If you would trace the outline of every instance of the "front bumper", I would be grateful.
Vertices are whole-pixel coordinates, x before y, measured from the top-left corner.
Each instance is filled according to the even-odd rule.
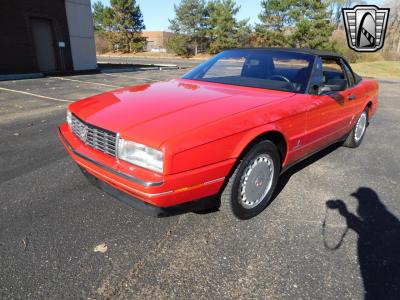
[[[90,181],[122,201],[153,215],[162,215],[176,207],[193,205],[188,203],[196,200],[206,198],[218,194],[224,182],[225,178],[230,171],[236,160],[229,160],[197,169],[177,174],[161,176],[136,167],[132,168],[128,168],[115,158],[87,146],[74,135],[69,128],[68,124],[64,123],[59,126],[58,134],[64,146],[76,163],[83,169],[85,173],[97,179],[97,181]],[[147,206],[158,208],[156,213],[151,213],[152,209],[142,209]],[[143,205],[136,205],[137,201],[146,203]],[[128,197],[122,197],[123,193]]]
[[[125,193],[90,174],[85,169],[81,167],[81,171],[88,179],[92,184],[99,188],[123,203],[144,213],[151,216],[158,217],[164,217],[178,214],[188,212],[199,211],[208,209],[214,207],[218,204],[219,199],[215,196],[206,197],[198,200],[191,201],[176,205],[172,206],[164,207],[160,207],[152,205],[126,193]]]

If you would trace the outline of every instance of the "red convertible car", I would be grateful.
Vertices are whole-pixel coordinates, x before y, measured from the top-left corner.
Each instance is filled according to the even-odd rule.
[[[378,85],[376,81],[363,79],[353,72],[349,64],[340,56],[334,53],[305,49],[238,49],[224,51],[194,69],[179,79],[169,81],[122,88],[75,102],[68,107],[67,121],[59,126],[59,136],[66,149],[90,180],[96,185],[125,203],[156,216],[162,216],[189,210],[199,210],[219,205],[220,209],[241,219],[248,219],[260,213],[267,205],[271,199],[280,175],[294,164],[333,143],[341,142],[350,147],[358,147],[362,141],[369,121],[377,108]]]

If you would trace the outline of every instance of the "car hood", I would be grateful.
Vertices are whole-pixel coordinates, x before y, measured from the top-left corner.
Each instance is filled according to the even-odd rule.
[[[181,79],[176,79],[171,81],[155,83],[123,88],[94,96],[78,101],[70,105],[69,110],[87,123],[118,133],[123,137],[157,148],[169,138],[194,129],[214,121],[220,120],[229,116],[294,95],[288,92],[233,86],[221,84]]]

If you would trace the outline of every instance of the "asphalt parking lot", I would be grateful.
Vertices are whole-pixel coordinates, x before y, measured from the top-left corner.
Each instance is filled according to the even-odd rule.
[[[104,63],[127,64],[135,64],[150,65],[154,64],[161,65],[176,65],[183,68],[188,68],[193,67],[204,61],[200,59],[184,59],[174,58],[140,57],[118,56],[101,55],[97,57],[99,63],[106,62]]]
[[[363,299],[365,294],[372,296],[380,295],[382,299],[394,299],[400,296],[399,270],[400,266],[400,161],[398,152],[400,147],[400,81],[380,81],[380,107],[360,148],[351,149],[334,146],[312,157],[291,170],[284,176],[279,194],[261,215],[248,221],[236,221],[216,212],[205,214],[190,213],[161,219],[146,216],[126,206],[89,184],[58,141],[56,127],[64,120],[66,106],[77,99],[123,86],[174,78],[186,70],[146,70],[144,71],[70,76],[0,82],[0,298],[58,299],[63,298],[122,298],[137,299],[152,298],[207,299],[214,298],[311,299]]]

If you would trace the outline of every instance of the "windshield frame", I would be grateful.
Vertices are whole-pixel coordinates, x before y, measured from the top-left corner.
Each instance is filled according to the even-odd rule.
[[[317,56],[313,54],[291,51],[287,51],[279,49],[270,49],[255,48],[251,49],[236,49],[226,50],[214,56],[196,67],[187,73],[180,77],[181,79],[222,84],[233,86],[239,86],[269,90],[274,90],[304,94],[308,93],[308,88],[310,83],[310,79],[312,74]],[[273,80],[268,80],[271,86],[266,87],[264,86],[257,86],[256,84],[250,85],[245,82],[223,82],[215,80],[211,80],[211,78],[202,78],[220,59],[227,56],[227,54],[231,54],[231,57],[245,57],[254,54],[265,54],[269,53],[273,56],[293,56],[293,59],[304,59],[310,62],[308,68],[307,66],[308,74],[306,80],[300,91],[297,91],[279,86],[279,82],[283,83],[283,81]],[[252,78],[254,81],[260,81],[260,79]],[[268,79],[261,79],[265,81]]]

